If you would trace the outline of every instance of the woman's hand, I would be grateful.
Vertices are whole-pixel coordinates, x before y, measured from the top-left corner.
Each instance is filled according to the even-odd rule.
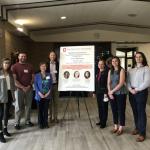
[[[41,98],[45,98],[45,96],[40,92],[38,92],[38,93]]]

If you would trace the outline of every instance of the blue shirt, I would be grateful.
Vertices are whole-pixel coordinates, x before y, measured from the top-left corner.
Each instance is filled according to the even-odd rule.
[[[44,77],[43,79],[41,73],[37,73],[35,76],[34,82],[35,90],[35,100],[40,101],[41,99],[40,95],[39,97],[39,92],[43,93],[41,94],[46,94],[52,87],[52,78],[50,74],[51,73],[46,73],[45,79]],[[50,94],[44,99],[50,99],[51,98]]]

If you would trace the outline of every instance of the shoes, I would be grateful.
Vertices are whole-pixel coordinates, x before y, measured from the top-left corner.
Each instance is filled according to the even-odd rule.
[[[16,130],[20,130],[21,128],[19,124],[17,124],[14,126]]]
[[[134,132],[133,130],[131,134],[133,135],[137,135],[138,134],[138,130],[135,129]]]
[[[29,123],[28,121],[25,125],[29,127],[31,127],[35,125],[33,123],[29,121]]]
[[[6,139],[5,139],[2,131],[0,134],[0,142],[5,143],[6,143]]]
[[[139,135],[136,140],[136,142],[143,142],[145,139],[145,137],[140,135]]]
[[[99,122],[95,124],[98,126],[102,124]]]
[[[117,136],[119,136],[123,134],[123,130],[119,130],[116,132]]]
[[[115,128],[111,130],[111,133],[116,133],[118,130],[119,129],[115,129]]]
[[[3,130],[3,134],[9,137],[12,135],[8,132],[7,128],[4,128]]]
[[[102,124],[101,123],[100,128],[102,128],[102,129],[106,127],[105,123],[104,125]]]

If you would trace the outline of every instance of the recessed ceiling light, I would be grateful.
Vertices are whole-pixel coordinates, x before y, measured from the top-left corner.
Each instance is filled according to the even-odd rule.
[[[21,32],[25,31],[22,29],[24,28],[19,27],[16,29]]]
[[[62,16],[61,19],[64,20],[68,17],[65,16]]]
[[[15,20],[15,23],[19,25],[23,25],[28,23],[28,21],[24,19],[19,19]]]
[[[129,17],[136,17],[138,15],[136,14],[128,14]]]

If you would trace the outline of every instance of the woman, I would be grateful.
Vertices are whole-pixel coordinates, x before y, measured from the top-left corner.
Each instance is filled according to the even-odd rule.
[[[95,81],[96,81],[95,86],[96,84],[96,93],[98,108],[99,116],[99,120],[101,120],[97,123],[96,124],[96,125],[100,125],[100,128],[105,128],[106,126],[107,119],[108,113],[108,101],[106,101],[105,103],[104,98],[106,99],[107,98],[108,100],[107,95],[108,92],[107,87],[107,82],[108,72],[106,68],[105,67],[105,61],[103,60],[99,60],[98,65],[99,70]]]
[[[12,136],[11,135],[7,130],[8,120],[9,111],[12,101],[16,100],[15,99],[14,95],[15,87],[13,76],[10,70],[10,60],[9,58],[6,58],[2,59],[2,62],[0,70],[0,140],[3,144],[4,143],[6,142],[6,138],[5,140],[4,135],[8,136]],[[4,129],[3,126],[2,121],[4,117]]]
[[[43,62],[41,63],[40,64],[40,73],[37,73],[35,76],[34,87],[35,85],[35,100],[37,101],[38,107],[38,120],[39,128],[44,129],[42,128],[46,128],[50,127],[48,125],[48,113],[49,103],[51,96],[52,80],[50,73],[46,73],[46,64],[47,63]]]
[[[125,125],[125,116],[126,100],[126,96],[127,92],[125,86],[125,73],[124,69],[120,66],[120,59],[116,56],[112,58],[112,66],[108,74],[108,94],[110,98],[110,102],[112,111],[114,124],[114,129],[113,127],[112,133],[117,133],[117,135],[121,135],[123,132],[123,128]]]
[[[141,52],[137,52],[135,55],[134,60],[135,63],[132,69],[129,70],[128,75],[128,82],[129,96],[129,100],[132,108],[134,119],[135,125],[135,129],[132,133],[133,135],[137,135],[138,133],[138,136],[136,140],[137,142],[141,142],[145,140],[146,134],[146,125],[147,121],[146,110],[146,104],[148,97],[148,88],[150,85],[150,69],[149,69],[145,55]]]

